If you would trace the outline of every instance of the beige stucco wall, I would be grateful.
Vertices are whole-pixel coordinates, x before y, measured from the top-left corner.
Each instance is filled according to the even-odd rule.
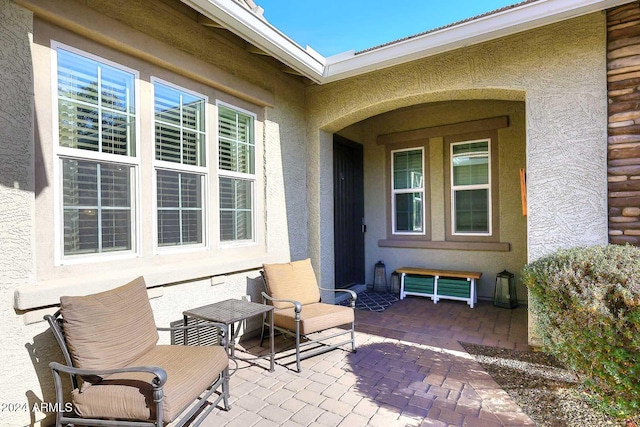
[[[72,0],[59,0],[46,10],[36,9],[33,55],[36,76],[51,76],[51,40],[103,57],[140,72],[139,102],[140,106],[139,147],[142,171],[148,175],[152,168],[153,136],[152,116],[144,113],[152,102],[152,78],[158,78],[208,96],[209,192],[209,248],[205,250],[164,252],[155,248],[153,242],[153,221],[142,221],[139,256],[110,262],[90,263],[57,262],[54,255],[58,244],[54,234],[55,196],[51,181],[55,180],[53,120],[51,109],[54,93],[51,78],[37,78],[35,84],[36,128],[35,143],[42,160],[37,177],[39,188],[35,204],[40,220],[36,223],[38,278],[34,288],[22,289],[19,296],[20,308],[44,305],[56,302],[57,295],[43,296],[39,287],[57,288],[62,293],[90,280],[96,291],[118,276],[126,280],[136,274],[143,274],[150,285],[158,285],[259,267],[262,263],[306,255],[306,237],[299,233],[281,233],[291,225],[304,228],[306,213],[304,195],[296,187],[304,188],[305,175],[300,167],[283,168],[284,158],[292,165],[304,164],[305,152],[303,132],[303,100],[302,85],[238,46],[228,37],[218,36],[186,14],[160,2],[152,6],[147,2],[93,2],[91,8],[80,6]],[[215,168],[216,112],[215,103],[219,100],[257,114],[257,150],[256,245],[218,248]],[[153,199],[152,181],[143,173],[139,203],[142,218],[151,218]],[[181,28],[185,30],[170,34],[158,28]],[[292,186],[291,191],[284,191],[284,185]],[[105,18],[98,10],[111,15]],[[174,5],[180,9],[182,5],[176,1]],[[125,48],[119,44],[124,41],[128,43]],[[102,281],[95,280],[103,272]]]
[[[33,174],[34,152],[32,141],[33,128],[32,99],[33,76],[30,62],[25,59],[30,57],[30,40],[31,22],[29,13],[15,6],[9,0],[0,0],[0,83],[0,302],[0,332],[3,336],[0,354],[3,362],[0,366],[0,400],[3,404],[16,403],[20,405],[27,403],[25,383],[34,384],[36,379],[31,364],[30,349],[24,346],[31,339],[33,330],[19,321],[13,310],[13,292],[16,286],[27,285],[35,276],[33,243],[34,231],[33,217],[34,207],[34,179]],[[13,412],[3,412],[0,416],[2,425],[26,424],[29,420],[27,412],[20,408]]]
[[[176,0],[92,1],[59,0],[42,2],[0,0],[0,99],[5,100],[0,107],[0,212],[0,271],[1,312],[0,334],[6,338],[0,354],[6,362],[0,366],[0,402],[26,404],[28,411],[2,412],[2,425],[21,426],[39,422],[45,414],[29,410],[38,401],[53,402],[52,382],[47,364],[62,357],[41,316],[56,309],[40,309],[57,302],[60,295],[90,293],[122,284],[139,274],[146,278],[158,326],[180,319],[183,310],[216,301],[250,295],[253,300],[260,300],[259,268],[263,262],[285,261],[307,257],[305,143],[303,83],[281,72],[275,64],[247,51],[243,42],[198,24],[195,13]],[[52,39],[140,71],[140,103],[148,112],[150,104],[151,75],[209,96],[209,144],[215,148],[216,99],[257,114],[258,174],[256,221],[257,244],[249,246],[223,249],[212,243],[208,249],[184,253],[161,254],[153,248],[153,222],[148,214],[142,217],[140,256],[116,261],[55,264],[54,209],[53,137],[51,47]],[[152,126],[149,116],[142,118],[140,149],[147,152],[141,156],[142,167],[150,173],[153,146]],[[152,206],[152,181],[143,175],[140,189],[142,210]],[[215,205],[210,204],[210,226],[215,230]],[[259,325],[252,321],[247,329],[254,329]],[[215,196],[214,178],[209,186]],[[216,158],[212,150],[209,163]]]
[[[527,261],[526,238],[526,219],[522,214],[520,191],[519,169],[526,165],[525,150],[525,107],[524,102],[475,100],[435,103],[401,109],[370,118],[344,129],[342,133],[360,139],[364,146],[365,218],[367,229],[365,236],[365,259],[367,283],[373,283],[373,266],[379,260],[384,260],[388,274],[402,266],[431,267],[463,270],[480,271],[484,274],[478,284],[478,297],[492,299],[496,274],[505,269],[517,274]],[[377,143],[377,136],[391,133],[503,116],[509,116],[509,127],[498,130],[498,162],[499,178],[498,183],[500,226],[498,232],[501,242],[508,242],[511,246],[510,252],[490,251],[461,251],[426,249],[379,247],[378,240],[387,239],[387,198],[384,189],[389,176],[386,160],[386,147]],[[429,138],[429,172],[430,202],[428,206],[432,241],[445,241],[445,172],[445,145],[442,137]],[[518,282],[517,296],[524,303],[527,299],[526,288]]]
[[[56,220],[55,186],[50,184],[56,179],[54,147],[56,143],[51,108],[55,101],[51,79],[37,79],[35,85],[35,101],[38,124],[35,137],[36,146],[43,160],[38,172],[38,183],[42,183],[36,198],[37,264],[38,287],[57,286],[73,287],[105,273],[104,283],[137,274],[143,274],[150,285],[164,284],[252,268],[260,265],[267,252],[265,234],[267,225],[260,217],[256,223],[256,244],[218,248],[217,236],[217,194],[215,160],[217,110],[214,102],[218,100],[257,114],[256,135],[264,135],[264,108],[255,105],[143,61],[105,47],[36,18],[34,24],[34,73],[39,76],[48,76],[55,72],[51,66],[52,49],[50,45],[52,40],[101,57],[136,70],[140,70],[139,87],[140,120],[138,149],[141,162],[140,169],[139,215],[142,219],[140,232],[138,256],[110,261],[91,262],[87,258],[81,262],[54,259],[54,253],[59,244],[54,233]],[[209,248],[185,250],[155,248],[153,215],[154,197],[152,174],[155,147],[153,117],[148,106],[153,104],[153,78],[158,78],[208,97],[207,113],[208,135],[207,143],[209,179],[207,183],[209,204],[207,209]],[[258,189],[265,188],[263,162],[257,162],[256,169]],[[255,206],[257,214],[264,212],[265,197],[259,190]],[[284,236],[280,236],[278,251],[287,252],[288,243]],[[256,144],[256,158],[262,159],[264,151],[263,143]],[[191,65],[183,60],[185,69]],[[44,300],[37,305],[46,305]],[[279,196],[283,195],[280,187]]]
[[[524,261],[536,259],[559,248],[607,243],[606,181],[606,135],[607,115],[605,57],[606,32],[604,14],[594,14],[520,34],[326,85],[308,88],[306,101],[308,120],[307,129],[310,155],[308,159],[310,217],[309,226],[310,252],[319,264],[322,284],[328,285],[332,278],[331,266],[333,230],[330,194],[325,190],[331,186],[331,134],[373,116],[407,106],[457,100],[486,100],[520,101],[525,103],[526,162],[528,190],[527,248],[517,248],[513,260],[505,260],[505,267],[515,268]],[[385,256],[384,261],[416,256],[414,250],[401,250]],[[375,245],[376,237],[368,238],[366,252],[381,253]],[[347,136],[361,142],[365,140],[366,132],[354,130]],[[397,128],[420,128],[420,124],[397,122]],[[383,217],[366,218],[369,225],[383,221]],[[457,258],[465,255],[451,252],[450,257]],[[367,256],[369,266],[377,259]],[[371,207],[375,202],[367,198],[366,205]],[[483,283],[483,293],[487,293],[488,283]],[[439,260],[447,254],[438,254]],[[500,263],[492,263],[493,269]]]

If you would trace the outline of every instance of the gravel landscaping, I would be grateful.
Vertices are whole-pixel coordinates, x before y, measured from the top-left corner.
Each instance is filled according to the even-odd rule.
[[[467,352],[471,354],[524,411],[540,426],[569,427],[634,426],[635,424],[612,419],[587,403],[584,393],[580,389],[577,379],[573,373],[566,369],[552,357],[541,352],[518,351],[501,348],[484,346],[467,343],[461,343]]]

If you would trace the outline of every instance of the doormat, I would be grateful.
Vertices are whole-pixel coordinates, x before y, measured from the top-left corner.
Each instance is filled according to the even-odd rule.
[[[400,300],[398,296],[392,293],[386,292],[377,292],[370,290],[366,290],[358,294],[355,308],[361,310],[367,310],[377,312],[381,312]],[[339,303],[340,305],[349,306],[350,302],[348,299]]]

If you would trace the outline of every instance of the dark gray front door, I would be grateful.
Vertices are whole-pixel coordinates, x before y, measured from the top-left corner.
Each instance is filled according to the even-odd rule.
[[[363,223],[364,211],[363,156],[362,145],[334,134],[333,155],[334,181],[334,226],[335,284],[336,288],[345,288],[355,284],[364,284],[364,227]]]

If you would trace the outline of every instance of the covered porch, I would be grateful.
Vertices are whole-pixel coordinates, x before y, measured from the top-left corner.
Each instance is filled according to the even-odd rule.
[[[448,426],[518,426],[535,424],[481,366],[465,351],[460,342],[465,342],[527,351],[527,310],[523,306],[512,310],[497,308],[487,302],[481,302],[471,311],[465,303],[444,301],[434,304],[422,298],[410,297],[381,312],[356,310],[357,352],[333,351],[304,360],[300,374],[278,363],[273,374],[263,367],[239,362],[235,371],[231,362],[232,409],[228,412],[215,409],[201,426],[313,426],[405,426],[409,425]],[[240,343],[249,353],[260,354],[259,339],[251,339]],[[287,343],[279,342],[280,348]]]

